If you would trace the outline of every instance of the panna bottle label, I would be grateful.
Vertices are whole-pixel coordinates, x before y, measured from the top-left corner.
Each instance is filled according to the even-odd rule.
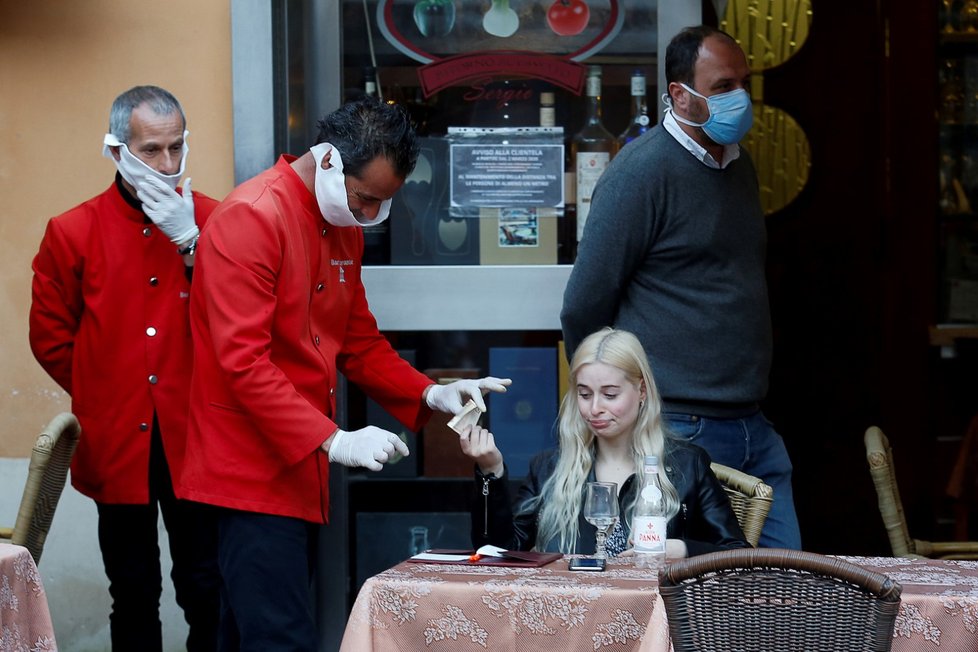
[[[632,524],[632,536],[635,553],[664,553],[666,544],[666,518],[662,516],[634,516]]]

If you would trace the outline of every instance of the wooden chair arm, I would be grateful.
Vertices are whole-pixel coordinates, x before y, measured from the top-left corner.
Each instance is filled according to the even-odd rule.
[[[916,552],[927,557],[943,559],[957,559],[961,560],[970,559],[978,559],[978,542],[972,541],[968,541],[934,542],[914,539]]]
[[[715,474],[722,482],[751,497],[764,498],[773,498],[773,489],[758,478],[745,473],[737,469],[714,463],[710,465]]]

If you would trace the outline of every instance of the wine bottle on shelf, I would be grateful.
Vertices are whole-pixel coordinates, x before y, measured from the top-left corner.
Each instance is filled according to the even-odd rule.
[[[637,70],[632,73],[631,80],[631,116],[629,125],[626,129],[618,138],[619,149],[645,132],[650,128],[650,119],[648,113],[646,82],[645,74],[641,70]]]
[[[378,97],[378,89],[376,75],[376,69],[372,66],[365,66],[363,69],[363,76],[364,94],[369,97]]]
[[[589,66],[586,87],[587,114],[584,126],[571,140],[571,157],[575,177],[576,197],[576,241],[580,242],[588,215],[594,186],[617,151],[617,140],[602,124],[601,95],[601,66]]]
[[[572,219],[572,204],[567,202],[566,173],[565,174],[564,205],[561,213],[558,209],[558,216],[556,220],[557,236],[557,263],[562,264],[571,264],[573,260],[567,250],[568,235],[571,242],[575,240],[574,232],[567,230],[568,219]],[[544,91],[540,93],[539,122],[540,127],[556,127],[555,93],[551,91]]]
[[[556,126],[555,111],[555,96],[553,92],[547,91],[540,93],[539,121],[540,127],[552,127]]]

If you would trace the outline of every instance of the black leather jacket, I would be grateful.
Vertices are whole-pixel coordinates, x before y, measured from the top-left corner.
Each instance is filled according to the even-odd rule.
[[[750,547],[736,519],[722,486],[710,469],[710,457],[701,447],[679,440],[669,440],[666,455],[665,472],[680,496],[680,510],[667,524],[667,537],[684,540],[690,556],[718,550]],[[506,472],[502,478],[481,475],[477,467],[472,516],[472,540],[475,547],[490,544],[513,550],[530,550],[536,545],[538,513],[514,516]],[[560,451],[552,449],[539,454],[531,460],[529,474],[517,493],[516,505],[539,495],[544,484],[554,471]],[[579,536],[573,553],[590,554],[595,550],[596,529],[579,515]],[[631,475],[618,495],[622,515],[638,489],[636,476]],[[557,540],[551,540],[542,551],[557,552]],[[621,520],[627,537],[630,518]],[[593,467],[588,480],[594,481]]]

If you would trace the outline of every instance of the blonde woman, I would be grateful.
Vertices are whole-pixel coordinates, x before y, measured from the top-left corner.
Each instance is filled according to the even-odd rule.
[[[570,364],[570,389],[563,398],[559,414],[559,448],[538,453],[512,507],[503,455],[496,446],[492,432],[475,425],[460,440],[462,451],[476,462],[476,482],[472,534],[475,547],[489,543],[509,549],[586,554],[594,553],[596,531],[582,516],[585,485],[589,480],[618,483],[621,518],[608,537],[608,555],[614,556],[628,550],[631,515],[638,488],[643,484],[643,462],[645,455],[657,455],[665,472],[660,474],[668,510],[667,557],[679,558],[721,549],[749,547],[722,488],[710,468],[710,458],[703,449],[668,435],[663,428],[659,399],[646,354],[636,337],[629,332],[606,328],[583,339]]]

